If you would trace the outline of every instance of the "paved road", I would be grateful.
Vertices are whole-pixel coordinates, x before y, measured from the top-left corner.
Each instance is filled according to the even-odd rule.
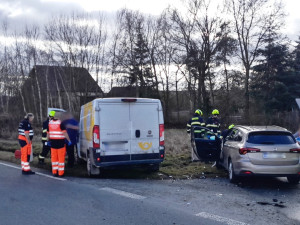
[[[300,224],[300,185],[294,186],[287,184],[284,179],[258,179],[252,180],[240,186],[231,184],[224,178],[177,181],[167,180],[166,181],[136,180],[102,179],[94,179],[67,177],[63,180],[53,179],[51,176],[47,177],[48,171],[41,171],[40,175],[23,176],[19,169],[14,168],[16,165],[0,161],[0,225],[20,224],[25,225],[30,224],[106,224],[111,225],[124,224],[177,224],[202,224],[213,225],[226,224],[230,225],[263,224],[278,224],[285,225]]]

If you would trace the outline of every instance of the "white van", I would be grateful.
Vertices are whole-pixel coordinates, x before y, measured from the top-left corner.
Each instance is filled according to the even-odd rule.
[[[163,113],[161,103],[159,99],[134,98],[100,98],[86,104],[81,107],[79,137],[78,146],[78,157],[86,161],[88,174],[91,176],[100,174],[100,168],[103,167],[122,165],[147,164],[151,166],[152,170],[159,170],[159,164],[163,161],[165,153],[164,150],[164,126]]]

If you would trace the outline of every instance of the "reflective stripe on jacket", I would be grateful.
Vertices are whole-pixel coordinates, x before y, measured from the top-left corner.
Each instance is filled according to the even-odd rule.
[[[198,116],[198,114],[195,114],[189,121],[187,124],[187,133],[190,133],[192,125],[193,126],[201,126],[205,127],[205,125],[204,121],[202,117]]]
[[[49,132],[49,138],[52,139],[65,139],[64,132],[67,132],[65,131],[66,130],[62,131],[60,125],[61,127],[61,121],[59,120],[52,120],[50,121],[49,122],[49,129],[48,134]]]
[[[21,122],[20,123],[18,129],[18,135],[19,133],[18,139],[21,140],[27,141],[25,135],[27,133],[28,133],[31,140],[32,140],[33,136],[34,136],[34,132],[32,127],[28,119],[25,119]]]
[[[219,136],[220,134],[221,136],[220,123],[219,119],[214,117],[210,117],[207,121],[206,123],[206,127],[216,134],[217,135]]]

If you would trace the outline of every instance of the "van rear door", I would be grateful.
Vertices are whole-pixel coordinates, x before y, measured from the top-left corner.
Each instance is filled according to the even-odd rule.
[[[159,118],[158,103],[154,102],[148,103],[138,102],[130,103],[130,115],[132,128],[131,137],[131,160],[157,159],[159,156]]]
[[[131,134],[130,127],[131,129],[130,117],[129,104],[119,103],[113,102],[115,103],[101,103],[100,110],[100,124],[101,156],[108,156],[103,158],[106,161],[125,161],[130,160],[130,142]]]

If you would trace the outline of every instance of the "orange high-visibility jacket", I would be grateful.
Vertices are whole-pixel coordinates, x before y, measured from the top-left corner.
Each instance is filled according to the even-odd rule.
[[[66,132],[66,130],[61,130],[61,121],[59,120],[53,120],[49,121],[49,126],[48,130],[49,128],[48,134],[49,132],[49,138],[53,140],[55,139],[56,140],[65,139],[64,132]]]

